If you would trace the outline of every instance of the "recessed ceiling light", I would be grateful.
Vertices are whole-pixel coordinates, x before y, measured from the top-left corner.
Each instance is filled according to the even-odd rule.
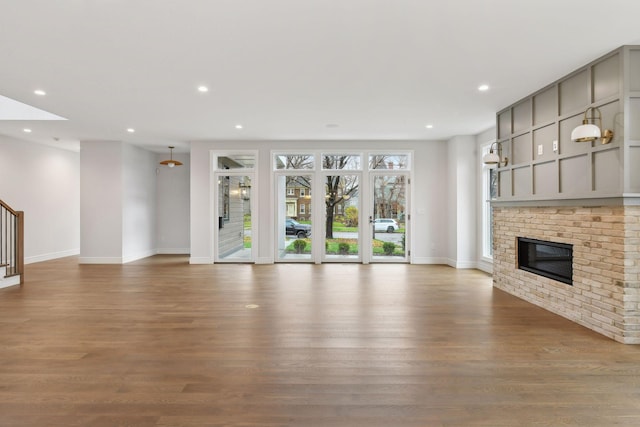
[[[237,129],[243,129],[243,126],[240,124],[236,124],[235,127]]]
[[[484,91],[488,91],[489,90],[489,86],[487,84],[483,84],[478,87],[478,90],[484,92]]]
[[[425,127],[428,129],[432,129],[433,127],[433,125],[431,124],[427,124]]]
[[[136,132],[134,131],[136,130],[132,128],[128,128],[127,131],[127,132],[132,133]]]
[[[208,87],[204,86],[199,86],[198,89],[199,92],[204,93],[208,92],[209,91]]]
[[[31,133],[32,131],[32,130],[28,128],[24,128],[23,131],[26,133]]]
[[[34,90],[34,94],[41,96],[47,95],[45,94],[47,93],[43,90],[37,89],[38,90]]]
[[[339,126],[339,124],[334,123],[333,123],[326,124],[326,127],[329,128],[338,128]]]

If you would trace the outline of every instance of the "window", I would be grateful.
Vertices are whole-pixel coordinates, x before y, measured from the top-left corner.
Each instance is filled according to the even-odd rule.
[[[315,165],[315,159],[313,155],[301,154],[285,154],[281,155],[274,155],[274,169],[279,170],[287,170],[314,169]]]
[[[217,159],[217,169],[242,169],[253,168],[255,164],[255,154],[232,154],[234,155],[220,156]]]
[[[325,170],[359,170],[361,167],[361,155],[339,154],[326,154],[322,156],[322,168]]]
[[[498,175],[496,169],[485,164],[482,173],[482,194],[483,198],[482,219],[482,252],[484,257],[489,258],[493,258],[493,213],[491,205],[491,200],[497,198],[498,182]],[[482,155],[488,153],[491,145],[491,143],[482,146]]]
[[[306,205],[304,204],[300,204],[300,209],[299,213],[302,215],[306,214],[305,213],[305,209]]]
[[[300,188],[299,191],[299,195],[300,197],[304,197],[305,195],[305,190],[304,188]]]
[[[408,155],[378,154],[374,155],[369,155],[369,170],[378,170],[382,169],[391,170],[408,170]]]
[[[287,196],[295,196],[295,188],[291,187],[288,187],[287,190]]]

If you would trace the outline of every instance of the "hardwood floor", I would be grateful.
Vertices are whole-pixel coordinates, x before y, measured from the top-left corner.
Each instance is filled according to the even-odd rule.
[[[186,256],[158,256],[125,265],[78,265],[75,257],[27,265],[25,287],[0,289],[0,426],[386,426],[640,426],[640,347],[620,344],[491,287],[490,276],[475,270],[456,270],[445,266],[332,264],[226,265],[188,265]]]

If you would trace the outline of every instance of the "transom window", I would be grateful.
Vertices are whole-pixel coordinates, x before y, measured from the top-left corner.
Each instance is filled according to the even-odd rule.
[[[345,154],[324,154],[322,157],[322,170],[361,170],[361,155]]]
[[[315,169],[315,159],[314,155],[306,154],[278,154],[274,156],[274,170],[310,170]]]
[[[408,155],[403,154],[399,155],[379,154],[381,155],[375,154],[377,155],[369,155],[369,170],[405,170],[409,169],[408,160]]]

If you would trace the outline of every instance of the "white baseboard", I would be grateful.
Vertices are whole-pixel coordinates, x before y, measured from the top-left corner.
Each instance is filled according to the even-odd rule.
[[[455,263],[455,268],[460,269],[477,269],[477,262],[473,261],[460,261]]]
[[[125,257],[123,257],[123,263],[127,263],[135,261],[141,259],[150,257],[157,254],[157,250],[155,249],[152,249],[132,255],[129,255]]]
[[[72,249],[70,250],[50,253],[38,255],[27,257],[25,257],[25,264],[29,264],[51,260],[71,256],[80,255],[80,249]]]
[[[411,259],[411,263],[414,264],[448,264],[448,260],[446,258],[432,257],[413,257],[412,255]]]
[[[79,264],[122,264],[124,260],[120,257],[79,257]]]
[[[189,264],[212,264],[213,262],[213,260],[211,258],[207,257],[190,257],[189,260]]]
[[[487,273],[492,274],[493,272],[493,263],[482,259],[477,262],[477,269],[478,269]]]
[[[274,264],[274,260],[272,258],[268,257],[261,257],[263,258],[258,258],[255,260],[255,264]]]
[[[157,249],[157,254],[166,254],[179,255],[177,254],[184,255],[189,255],[190,253],[190,248],[161,248]]]

